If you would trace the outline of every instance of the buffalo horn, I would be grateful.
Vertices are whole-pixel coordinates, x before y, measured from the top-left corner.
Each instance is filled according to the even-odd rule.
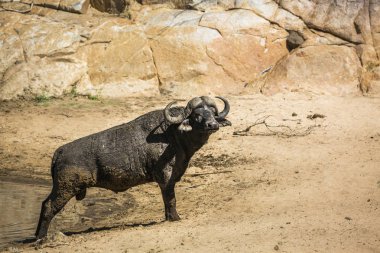
[[[178,124],[182,122],[185,118],[183,114],[181,114],[177,116],[171,116],[170,113],[170,108],[174,103],[175,105],[176,101],[172,101],[174,102],[171,102],[165,107],[164,112],[164,116],[167,121],[172,124]]]
[[[224,102],[224,107],[223,111],[220,112],[218,116],[218,117],[223,119],[228,115],[230,108],[229,102],[224,98],[219,96],[215,97],[218,98]]]

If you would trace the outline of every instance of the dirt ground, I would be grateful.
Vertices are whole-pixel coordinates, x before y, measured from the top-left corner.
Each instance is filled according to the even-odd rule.
[[[188,170],[176,189],[178,210],[182,220],[178,222],[163,222],[163,205],[158,187],[154,184],[141,185],[124,193],[115,194],[106,190],[90,189],[88,198],[80,202],[72,199],[52,224],[48,241],[44,245],[21,244],[7,249],[14,252],[247,252],[380,252],[380,98],[353,97],[347,98],[293,94],[267,97],[259,95],[248,95],[228,98],[231,104],[231,110],[228,118],[234,126],[224,128],[213,135],[208,144],[194,157]],[[83,98],[67,98],[40,102],[4,102],[0,104],[0,176],[10,179],[42,181],[50,180],[50,159],[55,149],[61,145],[75,139],[128,121],[150,110],[163,108],[171,98],[146,98],[118,100],[91,100]],[[95,220],[91,215],[101,211],[95,201],[100,198],[107,199],[110,212],[114,205],[116,209]],[[78,220],[84,225],[80,228],[73,228],[71,222],[62,222],[66,216]],[[257,125],[247,129],[256,122]]]

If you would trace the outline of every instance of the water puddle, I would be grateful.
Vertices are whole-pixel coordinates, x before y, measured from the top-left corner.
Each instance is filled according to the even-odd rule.
[[[0,248],[3,248],[7,243],[18,240],[21,240],[33,237],[37,224],[41,207],[41,203],[46,197],[50,191],[50,187],[46,185],[38,185],[26,183],[7,182],[0,180]]]
[[[41,203],[47,197],[50,192],[51,186],[38,183],[25,182],[5,181],[0,178],[0,250],[13,242],[18,242],[33,238],[40,214]],[[133,197],[127,192],[117,194],[101,189],[95,188],[89,190],[85,199],[81,201],[76,201],[74,197],[53,220],[49,229],[49,234],[55,231],[61,231],[70,234],[106,226],[118,224],[124,213],[135,204]]]

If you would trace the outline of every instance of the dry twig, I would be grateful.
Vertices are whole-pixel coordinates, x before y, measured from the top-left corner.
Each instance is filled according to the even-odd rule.
[[[306,127],[296,128],[291,128],[290,126],[281,124],[277,125],[272,125],[267,122],[268,117],[269,118],[273,116],[271,115],[267,115],[265,116],[260,118],[255,121],[255,123],[249,126],[245,129],[236,131],[232,135],[239,136],[247,136],[251,135],[262,136],[276,136],[285,138],[294,137],[300,137],[305,136],[310,134],[314,128],[319,127],[316,122],[312,125]],[[253,127],[261,125],[264,126],[267,131],[266,132],[262,132],[250,133],[250,131]]]

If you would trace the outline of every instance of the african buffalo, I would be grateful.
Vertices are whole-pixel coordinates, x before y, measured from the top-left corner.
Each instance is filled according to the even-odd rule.
[[[121,192],[138,185],[150,182],[157,182],[161,190],[165,207],[165,220],[175,221],[181,219],[176,211],[175,186],[185,172],[191,158],[208,140],[210,135],[223,126],[232,125],[226,118],[230,108],[228,101],[221,97],[217,97],[224,102],[224,110],[219,112],[215,103],[210,97],[204,96],[191,99],[185,107],[171,107],[175,102],[169,103],[164,110],[156,110],[143,115],[130,122],[84,137],[62,146],[56,150],[52,159],[51,170],[53,185],[51,193],[42,204],[41,212],[36,234],[37,239],[45,237],[51,220],[65,205],[75,195],[77,200],[82,200],[86,194],[86,188],[93,187],[99,187],[111,190],[115,192]]]

